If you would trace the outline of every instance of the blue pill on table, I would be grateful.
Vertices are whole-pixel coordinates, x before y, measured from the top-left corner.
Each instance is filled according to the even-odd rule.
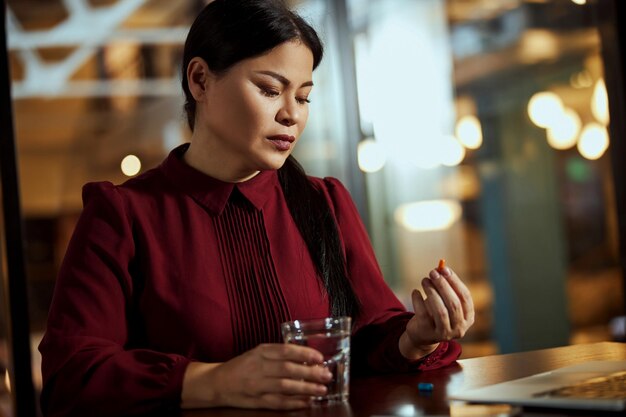
[[[422,382],[418,384],[418,390],[421,392],[432,392],[434,387],[432,383],[428,383]]]

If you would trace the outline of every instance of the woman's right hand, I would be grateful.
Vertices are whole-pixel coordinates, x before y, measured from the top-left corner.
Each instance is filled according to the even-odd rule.
[[[259,408],[278,409],[295,409],[309,406],[311,397],[326,394],[326,384],[331,381],[332,376],[328,369],[319,365],[324,361],[321,352],[308,347],[291,344],[261,344],[255,348],[224,363],[218,364],[211,364],[194,362],[190,363],[185,373],[183,384],[182,408],[219,407]]]

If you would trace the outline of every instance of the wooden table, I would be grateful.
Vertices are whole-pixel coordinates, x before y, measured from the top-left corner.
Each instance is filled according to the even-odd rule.
[[[309,409],[290,412],[255,411],[235,409],[219,409],[184,411],[181,415],[185,417],[225,416],[234,417],[270,416],[293,417],[353,417],[396,416],[401,417],[450,415],[450,405],[447,399],[447,394],[467,388],[474,388],[518,378],[589,360],[626,360],[626,343],[603,342],[594,344],[578,345],[503,355],[496,355],[462,360],[451,366],[439,370],[407,375],[391,375],[352,379],[350,393],[350,402],[342,405],[318,406]],[[615,416],[617,413],[592,413],[534,409],[523,411],[522,416],[571,416],[588,417],[602,415]],[[431,395],[421,394],[416,387],[419,382],[430,382],[435,386]],[[461,407],[453,410],[453,415],[465,410]]]

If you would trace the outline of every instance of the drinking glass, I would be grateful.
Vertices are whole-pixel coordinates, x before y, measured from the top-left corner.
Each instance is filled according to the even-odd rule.
[[[327,395],[312,398],[318,402],[342,402],[348,400],[349,392],[350,333],[351,323],[351,317],[336,317],[310,320],[296,320],[283,323],[281,327],[284,342],[310,347],[319,351],[324,357],[323,366],[327,367],[334,377],[327,385]]]

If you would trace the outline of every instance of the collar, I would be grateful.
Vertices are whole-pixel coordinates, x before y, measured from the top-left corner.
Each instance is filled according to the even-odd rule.
[[[215,215],[221,214],[235,187],[258,210],[262,209],[275,187],[280,187],[276,170],[262,171],[251,179],[240,183],[231,183],[222,181],[209,176],[186,164],[182,158],[189,146],[189,143],[174,148],[159,167],[169,181],[184,193],[188,195]]]

